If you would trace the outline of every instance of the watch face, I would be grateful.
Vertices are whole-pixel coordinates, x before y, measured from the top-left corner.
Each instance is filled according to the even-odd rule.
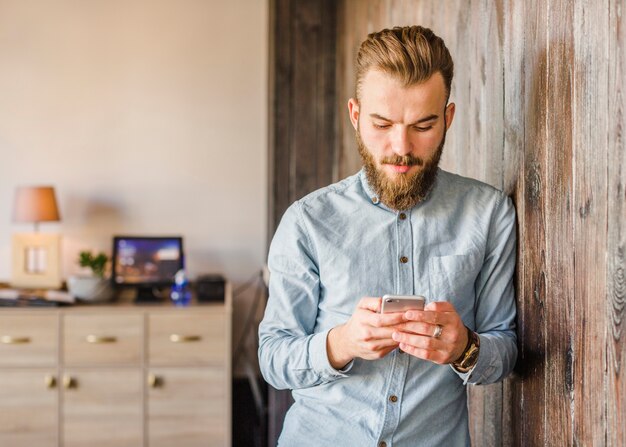
[[[463,366],[473,365],[476,361],[478,357],[479,350],[477,346],[476,345],[472,345],[472,346],[466,357],[463,362]]]
[[[469,354],[467,357],[467,363],[471,363],[475,361],[478,357],[478,347],[475,345],[471,347]]]
[[[470,339],[467,348],[463,355],[461,360],[453,364],[456,369],[463,373],[467,372],[473,367],[474,367],[478,359],[480,342],[478,335],[468,329]]]

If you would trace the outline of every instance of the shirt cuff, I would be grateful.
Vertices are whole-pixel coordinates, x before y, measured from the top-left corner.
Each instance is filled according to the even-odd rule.
[[[345,367],[340,370],[333,368],[329,362],[327,350],[327,337],[330,330],[329,329],[322,332],[314,334],[311,338],[308,346],[309,352],[309,356],[313,370],[317,372],[324,381],[331,381],[339,378],[349,376],[346,374],[352,367],[354,361],[350,361]]]
[[[479,385],[484,378],[492,374],[497,367],[492,363],[497,360],[494,351],[494,347],[491,340],[487,337],[478,334],[480,341],[479,355],[476,363],[472,369],[464,373],[457,371],[450,363],[450,367],[463,381],[464,386],[469,383]]]

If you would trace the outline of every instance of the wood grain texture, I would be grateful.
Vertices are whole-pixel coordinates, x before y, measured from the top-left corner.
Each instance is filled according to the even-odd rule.
[[[57,387],[48,388],[45,383],[45,377],[51,377],[58,378],[56,368],[22,369],[0,370],[0,445],[4,446],[19,447],[39,446],[44,447],[54,447],[58,445],[58,416],[59,392]]]
[[[525,109],[526,105],[524,75],[525,60],[524,35],[527,19],[523,3],[519,1],[503,1],[503,89],[504,93],[503,116],[504,149],[503,154],[503,190],[511,196],[518,213],[517,234],[518,238],[517,251],[519,260],[522,247],[520,243],[526,236],[525,229],[520,223],[520,217],[524,212],[524,200],[523,175],[518,177],[523,159],[525,144]],[[521,426],[523,394],[523,383],[516,371],[503,383],[502,422],[502,445],[515,445],[517,440],[521,439]],[[518,297],[518,312],[522,313],[522,303],[519,297],[524,296],[523,279],[525,277],[524,264],[518,262],[516,271],[515,286]],[[518,313],[517,329],[518,333],[518,343],[523,338],[524,330]],[[475,430],[474,423],[471,429]]]
[[[13,314],[0,314],[0,337],[9,337],[25,339],[29,341],[25,343],[10,344],[0,343],[0,367],[17,367],[21,366],[34,367],[48,367],[57,365],[59,352],[57,335],[59,326],[58,315],[53,313],[46,313],[34,314],[21,312]]]
[[[624,90],[626,86],[626,9],[626,0],[610,0],[609,5],[608,91],[609,97],[608,117],[607,192],[607,270],[606,279],[608,291],[606,303],[607,341],[607,385],[606,389],[607,445],[616,447],[626,445],[626,331],[625,327],[626,281],[626,160],[625,128],[626,98]]]
[[[226,360],[223,356],[224,342],[227,335],[228,316],[224,313],[218,311],[210,314],[204,313],[178,315],[173,313],[160,315],[152,314],[148,316],[148,348],[147,361],[150,366],[211,366],[224,369],[226,365]],[[183,337],[191,337],[190,341],[172,342],[171,335],[177,335]]]
[[[75,313],[63,316],[63,361],[66,365],[73,366],[87,365],[91,366],[100,365],[141,365],[144,340],[143,327],[143,315],[133,314],[103,315]],[[102,343],[91,343],[86,339],[90,336],[110,338],[112,342]]]
[[[574,340],[573,433],[575,445],[605,445],[607,435],[606,412],[606,367],[593,367],[599,365],[606,365],[607,321],[606,251],[607,243],[607,176],[608,98],[609,90],[607,74],[609,2],[605,0],[575,2],[573,18],[574,42],[572,105],[575,118],[572,129],[573,173],[575,181],[572,208],[574,239],[574,275],[575,319],[570,326]]]
[[[269,121],[270,135],[269,154],[270,158],[269,165],[270,199],[269,230],[272,235],[284,212],[293,199],[292,177],[290,173],[291,166],[290,137],[293,124],[291,119],[292,75],[292,67],[294,63],[292,55],[292,29],[290,25],[292,10],[292,2],[288,0],[273,0],[270,4],[270,15],[272,23],[271,38],[273,43],[271,47],[270,76],[270,87],[271,91]]]
[[[227,440],[229,427],[225,422],[228,418],[228,397],[222,392],[224,372],[222,368],[151,368],[150,372],[159,378],[159,386],[148,388],[147,408],[148,442],[151,447],[166,447],[178,445],[188,447],[224,446],[230,444]]]
[[[545,350],[546,338],[545,329],[546,321],[545,310],[546,288],[545,255],[545,192],[546,172],[544,160],[547,137],[546,120],[547,54],[546,43],[546,13],[543,1],[525,2],[524,16],[526,20],[524,54],[524,68],[523,77],[525,96],[524,108],[525,140],[520,186],[523,193],[523,203],[518,211],[518,219],[520,228],[518,262],[523,270],[518,298],[518,334],[520,349],[517,369],[522,381],[524,405],[521,412],[519,438],[515,441],[519,446],[528,441],[531,445],[543,445],[545,437]]]
[[[63,424],[63,445],[69,447],[83,447],[87,445],[97,447],[116,447],[139,446],[143,444],[143,417],[142,392],[143,388],[142,373],[139,369],[100,369],[69,369],[64,372],[66,376],[71,377],[77,382],[74,388],[64,390],[64,397],[62,402]]]
[[[547,135],[544,164],[546,169],[545,195],[545,217],[546,253],[545,260],[546,282],[545,312],[546,318],[545,398],[546,404],[545,445],[572,445],[572,408],[573,374],[574,320],[574,250],[572,204],[575,186],[573,135],[578,126],[574,124],[575,102],[572,90],[574,81],[574,53],[573,2],[565,0],[551,0],[547,9],[547,53],[546,120]]]

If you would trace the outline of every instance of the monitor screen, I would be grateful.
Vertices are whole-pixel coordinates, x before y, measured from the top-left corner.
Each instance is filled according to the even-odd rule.
[[[177,271],[184,267],[182,237],[147,237],[125,236],[115,236],[113,244],[112,275],[114,284],[118,286],[163,286],[172,284]]]

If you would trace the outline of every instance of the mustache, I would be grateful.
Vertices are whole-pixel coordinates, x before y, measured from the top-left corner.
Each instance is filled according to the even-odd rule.
[[[385,157],[381,160],[381,164],[387,164],[403,166],[413,166],[415,165],[420,166],[424,165],[424,160],[418,157],[413,156],[409,154],[402,156],[398,155],[394,155]]]

